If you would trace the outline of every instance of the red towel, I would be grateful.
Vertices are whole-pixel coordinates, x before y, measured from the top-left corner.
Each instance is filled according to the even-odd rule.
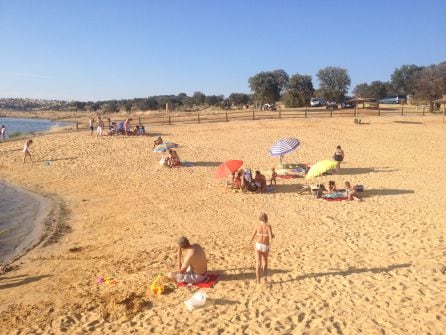
[[[208,274],[207,277],[208,277],[207,280],[204,281],[199,283],[191,284],[190,285],[193,286],[201,288],[213,288],[214,286],[218,281],[220,275],[218,274]],[[180,282],[176,284],[177,286],[178,287],[182,287],[187,286],[190,284],[188,284],[185,282]]]

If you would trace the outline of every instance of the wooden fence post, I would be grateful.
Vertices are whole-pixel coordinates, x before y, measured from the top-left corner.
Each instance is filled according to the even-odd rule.
[[[197,115],[198,119],[198,123],[200,123],[200,114],[198,111]]]
[[[252,119],[253,120],[255,120],[255,110],[253,110]]]
[[[305,106],[305,118],[307,118],[307,106]]]
[[[139,125],[141,125],[141,117],[139,115]]]
[[[76,131],[79,131],[79,123],[80,122],[76,121]]]
[[[404,104],[402,104],[401,109],[401,115],[405,114],[404,113]]]
[[[171,125],[171,116],[169,112],[168,119],[168,124]]]
[[[330,108],[330,117],[333,117],[333,110],[334,109]]]
[[[226,122],[228,122],[228,114],[227,109],[225,112]]]
[[[380,108],[378,104],[378,116],[382,115],[381,114]]]
[[[281,119],[281,110],[279,108],[279,119]]]
[[[425,106],[423,106],[423,110],[422,115],[425,116]]]

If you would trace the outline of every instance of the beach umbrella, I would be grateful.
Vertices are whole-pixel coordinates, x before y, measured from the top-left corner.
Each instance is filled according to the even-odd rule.
[[[306,179],[310,179],[319,176],[324,173],[330,170],[335,168],[337,164],[337,162],[332,160],[324,160],[318,162],[311,167],[306,176]]]
[[[300,144],[299,140],[295,138],[284,138],[286,139],[281,139],[276,142],[268,151],[271,157],[272,156],[280,156],[280,160],[282,163],[282,159],[283,155],[295,150]]]
[[[178,144],[170,142],[167,142],[163,143],[154,148],[153,151],[156,152],[162,153],[168,150],[173,148],[177,148],[178,146]]]
[[[243,161],[241,160],[229,160],[219,165],[215,173],[215,177],[218,178],[222,178],[234,173],[243,165]]]

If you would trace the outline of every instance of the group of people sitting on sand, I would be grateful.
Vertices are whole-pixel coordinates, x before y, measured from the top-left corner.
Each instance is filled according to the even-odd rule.
[[[333,194],[338,193],[344,193],[345,197],[347,197],[347,200],[355,200],[362,201],[362,197],[358,194],[358,190],[361,186],[360,185],[356,185],[352,186],[350,182],[346,181],[344,185],[345,185],[345,189],[338,189],[336,185],[335,181],[329,181],[328,188],[328,189],[322,184],[318,185],[317,189],[313,190],[314,193],[313,193],[316,198],[319,198],[325,195]]]
[[[108,131],[107,135],[111,136],[114,135],[124,135],[128,136],[132,135],[137,136],[146,135],[146,131],[144,125],[137,125],[132,127],[130,123],[132,120],[130,117],[118,124],[114,121],[111,121],[108,117],[109,128],[108,126]],[[105,126],[103,120],[99,115],[98,119],[98,123],[97,130],[98,136],[102,136],[103,131]],[[94,118],[90,118],[89,123],[89,127],[93,137],[94,124],[95,122]]]
[[[245,192],[247,191],[251,192],[264,193],[267,191],[267,181],[265,176],[259,170],[255,171],[255,175],[253,177],[251,169],[247,168],[248,169],[242,169],[233,174],[232,182],[231,187],[234,190],[240,190]],[[271,185],[274,179],[274,184],[276,175],[273,174],[273,176],[270,181]]]

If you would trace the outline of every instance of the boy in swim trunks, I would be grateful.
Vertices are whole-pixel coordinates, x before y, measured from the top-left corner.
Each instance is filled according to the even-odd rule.
[[[205,281],[207,278],[207,261],[205,253],[202,247],[198,243],[191,244],[186,237],[182,236],[177,241],[179,248],[177,253],[178,263],[178,271],[169,272],[167,276],[169,279],[175,282],[185,282],[189,284],[199,283]]]
[[[266,213],[261,213],[259,218],[260,222],[254,229],[250,242],[252,242],[257,237],[255,246],[256,268],[256,281],[259,285],[262,274],[263,274],[265,284],[267,281],[267,265],[268,257],[270,246],[270,242],[274,236],[272,232],[272,227],[268,223],[268,217]]]

